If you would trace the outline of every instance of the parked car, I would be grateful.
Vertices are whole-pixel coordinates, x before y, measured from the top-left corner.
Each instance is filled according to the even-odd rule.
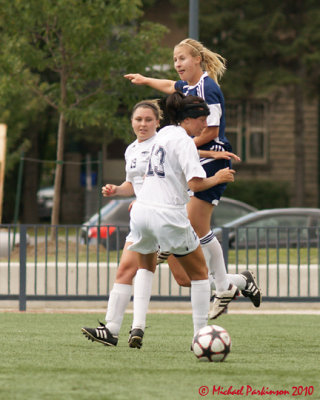
[[[211,217],[211,227],[220,227],[229,222],[235,219],[239,218],[257,210],[258,209],[246,203],[231,198],[225,197],[221,197],[219,205],[215,207]]]
[[[135,200],[134,196],[129,198],[113,199],[100,209],[100,242],[106,247],[110,249],[122,248],[124,245],[126,237],[129,231],[129,214],[128,209],[131,202]],[[220,226],[234,219],[256,210],[257,209],[245,203],[232,199],[226,197],[222,197],[212,216],[211,225]],[[86,222],[84,224],[81,234],[82,242],[95,243],[98,235],[99,216],[97,212]]]
[[[132,201],[134,201],[136,197],[130,197],[128,198],[123,198],[113,199],[100,209],[100,242],[107,248],[113,250],[118,248],[121,249],[124,245],[126,237],[129,231],[129,213],[128,209]],[[95,213],[89,220],[84,223],[81,232],[81,236],[82,242],[91,244],[92,243],[96,243],[98,236],[99,214]]]
[[[37,197],[38,211],[39,218],[44,219],[50,218],[52,213],[53,204],[54,190],[53,186],[49,187],[47,187],[39,189],[37,193]]]
[[[312,246],[318,246],[320,219],[320,209],[314,208],[278,208],[276,209],[269,209],[256,211],[234,220],[223,225],[223,227],[229,229],[228,237],[229,243],[229,248],[240,248],[291,247],[304,246],[308,243]],[[213,230],[220,241],[222,240],[222,228],[220,227]]]

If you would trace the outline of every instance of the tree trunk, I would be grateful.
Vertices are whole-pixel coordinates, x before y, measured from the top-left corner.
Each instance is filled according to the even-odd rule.
[[[38,205],[37,201],[38,179],[38,175],[39,167],[38,163],[26,160],[24,163],[24,168],[23,191],[22,198],[23,210],[21,222],[26,224],[39,223]],[[33,156],[33,153],[28,153],[27,157]]]
[[[61,112],[59,120],[58,134],[57,145],[57,162],[55,172],[54,187],[54,191],[53,208],[52,213],[51,224],[54,226],[59,224],[60,207],[61,199],[62,174],[63,170],[63,160],[64,150],[65,130],[66,124],[63,112]],[[51,240],[54,240],[56,229],[51,229]]]
[[[59,223],[61,196],[62,177],[63,169],[64,145],[65,138],[66,122],[64,115],[64,110],[66,106],[67,92],[67,75],[65,69],[66,68],[62,68],[60,78],[61,102],[61,110],[59,120],[58,132],[57,139],[57,151],[56,164],[54,184],[54,194],[52,215],[51,222],[52,226],[57,226]],[[56,231],[56,227],[51,230],[51,236],[50,238],[52,242],[55,237]],[[64,49],[61,42],[61,50],[64,55]]]
[[[294,90],[294,107],[295,111],[294,132],[295,142],[294,146],[295,156],[295,177],[294,200],[294,206],[299,207],[304,206],[305,194],[305,156],[304,133],[304,98],[303,81],[301,78],[300,82],[295,85]]]

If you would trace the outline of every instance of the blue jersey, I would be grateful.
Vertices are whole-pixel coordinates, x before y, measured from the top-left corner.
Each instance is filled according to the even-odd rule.
[[[175,89],[180,91],[186,95],[194,95],[203,98],[207,104],[210,110],[210,114],[207,119],[208,126],[219,126],[219,137],[203,145],[198,149],[207,150],[214,150],[218,151],[221,150],[232,151],[231,146],[225,135],[225,106],[223,93],[217,83],[213,79],[208,76],[206,71],[201,77],[197,84],[193,86],[189,86],[187,82],[179,80],[175,84]],[[218,145],[223,147],[219,149]]]
[[[207,104],[210,110],[210,114],[207,118],[207,122],[208,126],[219,126],[219,135],[216,139],[198,147],[198,149],[220,151],[232,151],[232,148],[228,140],[225,135],[225,107],[223,94],[218,84],[204,72],[197,84],[193,86],[189,86],[187,82],[180,80],[175,83],[175,89],[187,95],[193,95],[203,98]],[[218,204],[220,198],[226,187],[226,184],[221,184],[202,192],[198,192],[193,195],[207,202],[214,204]],[[213,175],[222,168],[231,167],[231,162],[228,160],[215,160],[208,158],[201,158],[200,161],[202,166],[205,170],[208,177]]]

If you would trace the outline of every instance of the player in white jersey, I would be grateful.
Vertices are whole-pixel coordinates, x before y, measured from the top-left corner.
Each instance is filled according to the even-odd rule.
[[[124,76],[136,85],[147,85],[168,94],[172,93],[177,89],[186,94],[198,95],[204,99],[209,106],[210,114],[207,119],[208,125],[199,136],[195,137],[194,141],[199,151],[201,158],[201,163],[208,176],[212,176],[221,169],[231,165],[230,160],[232,158],[238,161],[238,157],[231,153],[231,147],[225,135],[225,121],[224,98],[218,82],[225,71],[225,60],[220,55],[209,50],[196,40],[190,39],[184,39],[174,49],[174,66],[181,80],[176,81],[151,78],[136,74],[128,74]],[[225,183],[196,193],[190,193],[191,199],[187,206],[189,219],[200,239],[201,244],[212,279],[212,288],[220,292],[227,290],[230,283],[235,284],[241,291],[244,296],[249,297],[255,307],[260,307],[261,293],[255,281],[253,274],[249,271],[230,276],[227,274],[221,245],[211,230],[210,222],[214,206],[218,204],[220,198],[226,187]],[[207,158],[205,150],[216,150],[218,155],[215,160]],[[213,308],[210,314],[211,318],[216,318],[221,312],[221,307]],[[167,260],[171,267],[179,265],[179,261],[172,256]],[[161,253],[159,260],[164,260],[168,257],[168,253]]]
[[[156,134],[156,130],[159,125],[161,116],[161,110],[157,103],[152,101],[142,101],[133,108],[131,121],[133,130],[137,138],[133,143],[128,146],[125,153],[126,169],[126,180],[119,186],[108,184],[102,188],[103,195],[108,197],[117,196],[132,196],[138,193],[142,185],[147,163]],[[108,306],[106,316],[106,325],[101,322],[99,328],[81,328],[84,335],[93,341],[96,341],[109,346],[116,346],[118,341],[118,337],[126,307],[130,301],[132,290],[132,281],[137,271],[138,265],[138,258],[136,253],[128,250],[128,246],[133,242],[128,234],[117,271],[115,282],[109,296]]]
[[[230,182],[234,180],[234,171],[228,168],[222,169],[214,176],[207,178],[205,172],[201,166],[196,147],[191,136],[198,136],[207,125],[206,118],[209,113],[209,109],[204,100],[196,96],[185,96],[177,91],[168,97],[166,104],[171,121],[174,125],[163,128],[157,134],[152,150],[145,179],[142,187],[132,208],[130,225],[133,242],[129,249],[139,253],[139,269],[135,277],[134,290],[134,315],[129,340],[129,347],[141,348],[146,322],[146,316],[151,293],[153,276],[156,266],[157,250],[169,251],[177,257],[191,280],[191,298],[194,333],[207,324],[210,296],[210,287],[206,263],[200,246],[200,242],[189,221],[185,206],[189,200],[188,187],[195,192],[203,190],[224,182]],[[239,293],[236,286],[231,284],[224,300],[227,304]]]
[[[130,196],[138,194],[142,186],[149,158],[156,136],[156,130],[159,125],[162,112],[157,102],[148,100],[137,103],[133,109],[132,114],[132,126],[137,138],[133,143],[128,146],[125,153],[126,169],[126,180],[119,186],[108,184],[101,189],[105,197],[119,196]],[[106,317],[106,325],[101,322],[99,328],[81,328],[84,335],[93,341],[96,341],[109,346],[113,346],[117,345],[119,333],[126,308],[131,299],[132,287],[132,281],[138,269],[138,258],[136,253],[127,249],[132,242],[131,233],[126,237],[126,243],[123,250],[116,276],[115,282],[110,293]],[[190,286],[190,280],[182,267],[178,265],[177,267],[173,266],[172,271],[174,278],[180,286]]]

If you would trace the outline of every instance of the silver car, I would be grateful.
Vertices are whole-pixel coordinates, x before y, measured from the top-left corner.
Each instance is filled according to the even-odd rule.
[[[256,211],[227,223],[222,226],[228,229],[228,234],[229,248],[252,248],[279,247],[318,246],[320,221],[320,209],[314,208],[278,208]],[[222,241],[222,228],[218,227],[214,231],[219,240]]]

